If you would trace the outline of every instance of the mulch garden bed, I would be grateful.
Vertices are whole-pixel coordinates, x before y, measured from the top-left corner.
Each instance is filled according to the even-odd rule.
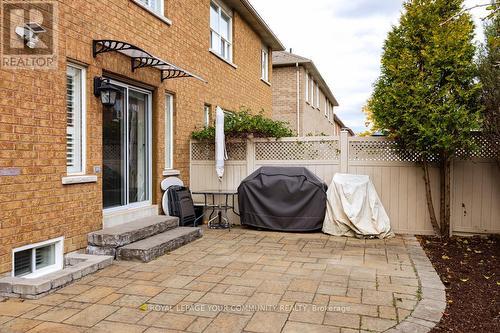
[[[455,237],[446,240],[442,240],[433,237],[421,236],[419,240],[446,288],[447,307],[440,322],[431,332],[500,332],[500,237],[483,238],[477,237]]]

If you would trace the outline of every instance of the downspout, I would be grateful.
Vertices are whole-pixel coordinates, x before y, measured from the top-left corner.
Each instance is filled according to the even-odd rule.
[[[300,137],[300,69],[298,61],[296,64],[296,73],[297,77],[296,81],[296,113],[297,131],[297,136]]]

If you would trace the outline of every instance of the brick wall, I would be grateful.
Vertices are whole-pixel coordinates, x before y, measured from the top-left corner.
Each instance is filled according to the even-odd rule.
[[[65,235],[65,252],[86,247],[86,233],[102,228],[102,183],[100,173],[96,184],[61,185],[61,178],[66,175],[66,60],[76,61],[87,66],[87,146],[86,174],[93,174],[93,167],[102,165],[102,106],[92,93],[93,77],[109,73],[153,87],[153,203],[158,203],[162,195],[159,187],[165,163],[164,148],[164,101],[165,91],[175,95],[175,143],[174,168],[181,171],[181,177],[187,182],[189,178],[189,138],[192,131],[203,124],[203,107],[205,103],[235,111],[244,105],[256,111],[265,110],[269,115],[272,107],[271,87],[260,80],[260,56],[262,41],[236,12],[233,18],[234,45],[233,58],[236,69],[209,52],[209,0],[165,0],[165,14],[174,23],[170,26],[130,0],[86,1],[87,0],[59,1],[59,56],[58,69],[49,71],[13,70],[0,69],[0,168],[20,168],[20,176],[0,176],[0,273],[11,271],[11,252],[12,248]],[[161,58],[171,62],[203,77],[208,83],[192,79],[182,79],[160,82],[160,71],[153,69],[141,69],[131,72],[130,59],[122,55],[111,53],[98,55],[95,60],[92,56],[92,39],[115,39],[130,42]]]
[[[286,121],[295,132],[297,132],[297,69],[294,65],[287,67],[273,67],[273,73],[274,77],[273,84],[273,118],[277,120]],[[340,126],[324,116],[325,111],[325,96],[321,90],[319,100],[320,104],[319,108],[312,106],[305,98],[305,92],[306,86],[305,82],[306,78],[305,70],[303,66],[299,66],[299,85],[300,89],[299,98],[300,111],[299,122],[299,131],[301,136],[326,134],[332,136],[340,134]],[[309,84],[310,94],[312,94],[312,88]]]
[[[274,119],[287,122],[293,131],[297,133],[297,97],[296,93],[297,89],[297,69],[294,67],[275,67],[273,70],[273,105],[272,110]],[[299,132],[302,132],[301,127]]]

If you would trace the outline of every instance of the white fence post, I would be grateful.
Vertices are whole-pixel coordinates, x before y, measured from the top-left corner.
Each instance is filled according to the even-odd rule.
[[[346,130],[342,130],[340,134],[340,151],[341,149],[340,156],[340,172],[343,173],[348,173],[348,152],[349,148],[348,137],[348,131]]]
[[[253,136],[249,136],[246,141],[246,161],[247,175],[251,174],[254,171],[255,167],[255,158],[256,160],[255,151],[255,142],[253,138]]]

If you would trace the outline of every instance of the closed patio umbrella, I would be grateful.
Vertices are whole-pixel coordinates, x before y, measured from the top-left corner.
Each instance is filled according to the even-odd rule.
[[[224,111],[218,106],[216,109],[216,120],[215,147],[216,172],[220,182],[224,174],[224,162],[226,158],[225,138],[224,131]]]

